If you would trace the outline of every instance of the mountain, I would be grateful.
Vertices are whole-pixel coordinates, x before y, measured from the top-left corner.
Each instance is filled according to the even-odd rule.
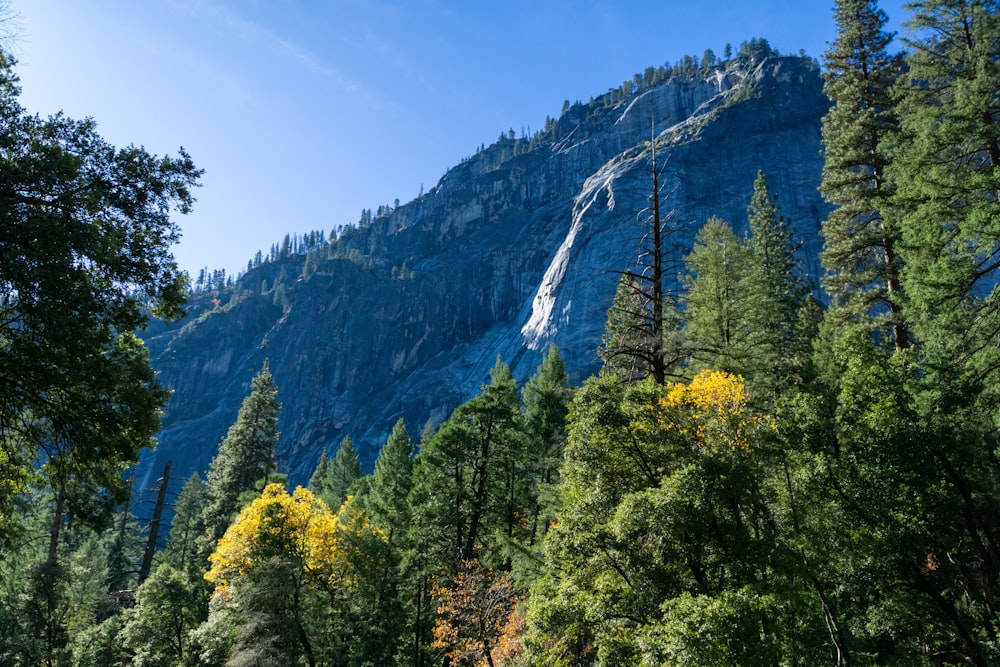
[[[411,202],[392,207],[343,230],[335,240],[284,246],[225,288],[196,291],[185,320],[171,325],[155,324],[145,333],[153,365],[174,395],[167,408],[157,450],[143,455],[136,486],[150,486],[168,458],[180,477],[206,468],[248,389],[250,379],[268,358],[283,404],[278,459],[295,483],[306,480],[321,452],[350,433],[368,467],[398,416],[417,436],[428,421],[436,423],[479,390],[499,354],[522,381],[535,370],[547,345],[558,344],[572,378],[578,382],[600,367],[596,352],[620,271],[637,265],[643,212],[651,204],[650,139],[655,136],[666,210],[672,210],[677,232],[668,250],[676,260],[686,253],[696,230],[711,216],[720,216],[742,231],[756,173],[761,168],[803,243],[801,255],[809,275],[818,276],[819,229],[828,209],[817,191],[821,173],[820,122],[829,107],[815,60],[782,56],[766,50],[742,54],[716,67],[659,70],[659,78],[640,77],[585,104],[573,104],[531,139],[507,134],[448,171],[434,187]]]

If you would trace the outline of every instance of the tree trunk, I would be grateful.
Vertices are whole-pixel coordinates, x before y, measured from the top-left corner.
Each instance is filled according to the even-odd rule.
[[[144,551],[143,558],[138,577],[138,585],[142,584],[149,576],[156,547],[161,520],[162,512],[165,500],[172,461],[168,460],[164,468],[156,501],[153,512],[147,544]]]

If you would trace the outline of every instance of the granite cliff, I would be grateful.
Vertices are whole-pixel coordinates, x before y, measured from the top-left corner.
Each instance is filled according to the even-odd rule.
[[[742,229],[756,171],[764,170],[782,208],[803,241],[802,258],[809,274],[818,275],[819,226],[827,210],[817,190],[821,172],[820,119],[829,107],[815,63],[809,59],[758,53],[633,90],[617,89],[586,104],[574,104],[531,139],[506,135],[448,171],[434,187],[411,202],[385,209],[364,224],[343,229],[334,243],[253,266],[229,288],[196,293],[187,320],[145,332],[153,363],[163,383],[174,390],[156,451],[145,454],[136,483],[147,487],[170,458],[179,477],[206,468],[264,359],[269,359],[283,405],[278,460],[296,483],[305,480],[321,452],[350,433],[368,466],[398,416],[416,436],[428,420],[437,422],[480,388],[499,354],[522,381],[535,370],[547,345],[557,344],[576,382],[598,369],[597,349],[619,271],[637,264],[641,212],[648,207],[651,186],[649,140],[655,135],[665,201],[682,231],[670,251],[682,255],[695,231],[713,214]]]

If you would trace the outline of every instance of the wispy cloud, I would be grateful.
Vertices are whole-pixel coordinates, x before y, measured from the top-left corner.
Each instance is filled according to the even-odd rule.
[[[169,4],[177,9],[219,25],[227,32],[242,40],[288,61],[313,76],[331,81],[340,88],[373,110],[384,110],[389,106],[361,83],[353,79],[337,67],[327,64],[318,56],[291,40],[285,38],[256,22],[240,15],[226,7],[206,0],[168,0]]]
[[[382,39],[370,29],[365,32],[365,42],[372,51],[386,62],[394,69],[400,72],[415,85],[429,92],[434,92],[432,87],[422,72],[411,64],[411,60],[401,53],[389,42]]]
[[[157,36],[133,25],[129,31],[123,31],[133,48],[140,49],[163,62],[178,63],[198,77],[212,84],[216,90],[228,98],[242,101],[247,104],[260,105],[262,101],[251,88],[237,78],[224,74],[202,57],[164,41]]]

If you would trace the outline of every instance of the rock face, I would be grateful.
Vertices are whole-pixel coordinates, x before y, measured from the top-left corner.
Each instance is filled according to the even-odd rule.
[[[345,230],[304,279],[302,254],[267,262],[247,272],[229,289],[196,294],[186,321],[170,326],[156,325],[146,333],[153,361],[164,384],[174,390],[156,451],[145,455],[136,484],[149,487],[168,458],[179,476],[206,468],[264,359],[269,359],[281,399],[279,462],[296,483],[306,480],[321,452],[350,433],[368,467],[398,416],[414,436],[430,421],[437,422],[480,389],[499,354],[522,381],[535,370],[547,345],[557,344],[576,382],[598,369],[597,350],[619,271],[636,266],[644,211],[651,205],[650,140],[655,135],[665,210],[672,210],[678,229],[668,250],[677,260],[687,252],[695,232],[711,216],[722,217],[742,232],[756,172],[761,168],[804,244],[801,253],[807,272],[818,276],[819,227],[827,209],[817,190],[821,174],[820,119],[829,106],[813,61],[775,55],[734,60],[715,70],[682,77],[627,95],[621,91],[572,107],[532,140],[505,137],[452,169],[429,192],[374,219],[370,224]]]

